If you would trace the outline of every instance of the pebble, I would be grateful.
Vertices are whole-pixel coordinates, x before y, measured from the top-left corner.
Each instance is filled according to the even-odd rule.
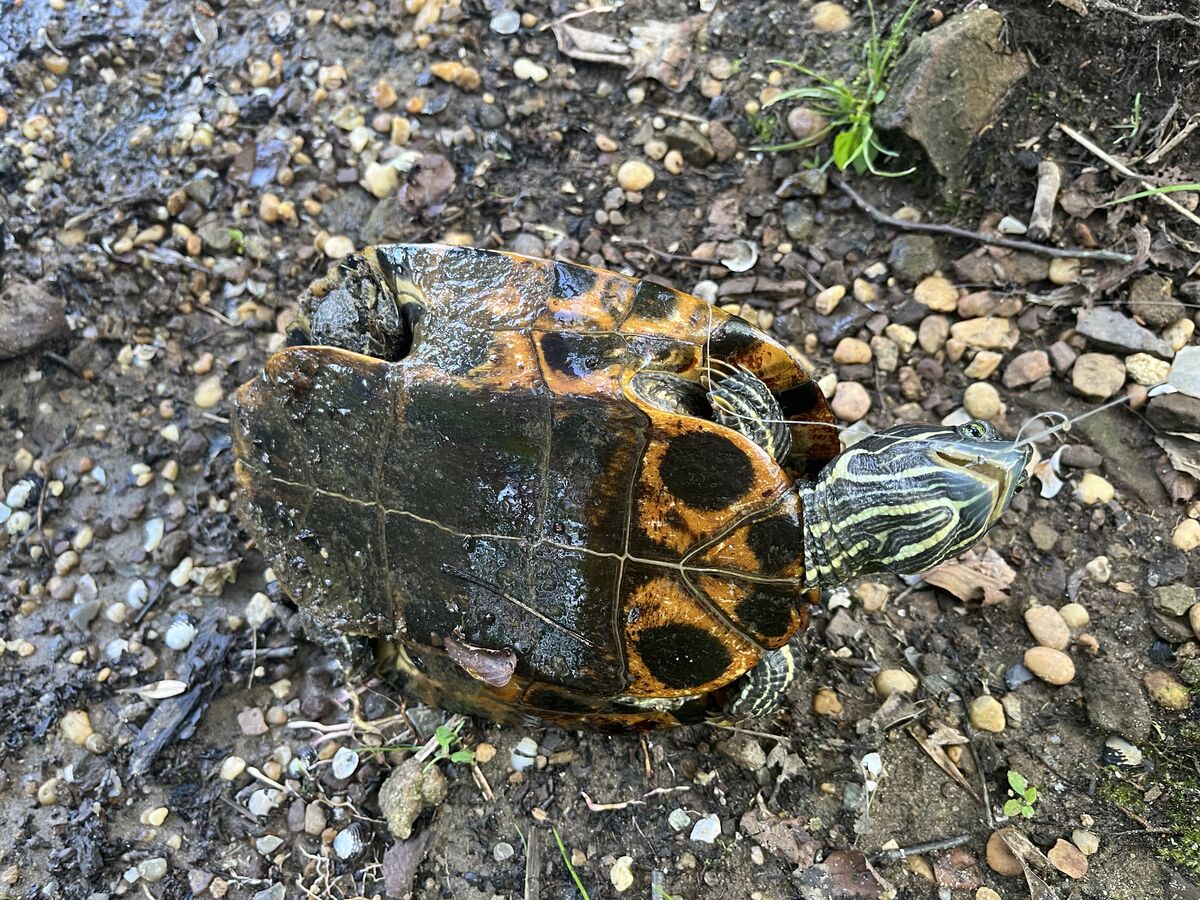
[[[812,703],[813,714],[824,717],[836,717],[843,711],[843,704],[835,691],[828,688],[821,688],[815,692]]]
[[[1100,843],[1099,837],[1094,833],[1088,830],[1082,829],[1074,829],[1072,835],[1072,841],[1079,850],[1086,856],[1091,856],[1098,852]]]
[[[986,847],[986,860],[989,867],[994,871],[1003,876],[1018,876],[1023,874],[1023,869],[1021,863],[1004,842],[1002,835],[1002,831],[995,832],[989,837]]]
[[[862,419],[871,408],[871,399],[869,394],[863,386],[855,382],[838,382],[830,407],[835,416],[846,422],[856,422]]]
[[[234,781],[244,772],[247,766],[246,760],[237,755],[231,755],[224,760],[219,771],[219,777],[225,781]]]
[[[543,66],[526,57],[521,57],[513,62],[513,75],[520,80],[527,80],[536,83],[544,82],[549,76],[549,71]]]
[[[914,290],[914,299],[921,304],[936,312],[956,312],[958,303],[958,290],[952,283],[942,276],[934,275],[925,278],[917,284]]]
[[[847,337],[842,339],[835,348],[833,355],[833,361],[841,365],[864,364],[870,362],[872,358],[871,347],[864,341],[854,338]]]
[[[786,118],[786,122],[790,132],[796,140],[801,141],[807,140],[819,134],[827,128],[829,123],[825,116],[806,106],[796,106],[789,111]]]
[[[85,745],[87,740],[94,732],[90,717],[86,710],[70,710],[65,713],[60,721],[60,730],[65,739],[81,747]]]
[[[524,737],[518,742],[510,756],[510,766],[516,771],[523,771],[534,764],[538,749],[536,740],[530,737]]]
[[[888,264],[899,279],[914,284],[938,269],[940,261],[936,240],[926,235],[902,234],[893,240],[888,259]]]
[[[1162,336],[1172,349],[1177,352],[1185,348],[1195,332],[1196,325],[1190,318],[1182,318],[1163,329]]]
[[[1009,319],[993,316],[988,316],[957,322],[950,327],[951,336],[969,348],[995,350],[1011,350],[1016,346],[1020,335],[1016,323]]]
[[[1079,333],[1105,348],[1112,348],[1132,354],[1142,350],[1168,359],[1172,354],[1170,346],[1167,342],[1110,306],[1098,306],[1090,309],[1080,309],[1077,315],[1076,329]]]
[[[759,769],[766,765],[766,755],[757,741],[748,735],[736,735],[716,745],[718,752],[745,769],[752,771]]]
[[[1114,488],[1106,479],[1092,472],[1086,472],[1079,481],[1075,491],[1076,497],[1086,505],[1106,504],[1114,498],[1115,492]]]
[[[1078,259],[1070,258],[1052,258],[1049,264],[1048,271],[1048,279],[1056,285],[1065,286],[1079,281],[1081,274],[1081,264]]]
[[[366,167],[364,174],[364,184],[369,193],[379,199],[387,198],[399,187],[399,176],[396,168],[389,164],[373,162]]]
[[[995,387],[987,382],[975,382],[967,387],[963,397],[963,405],[970,417],[987,421],[993,419],[1001,414],[1005,408]]]
[[[1065,605],[1059,610],[1059,614],[1070,628],[1075,629],[1085,627],[1090,621],[1090,617],[1085,607],[1078,603],[1074,602]]]
[[[346,747],[340,747],[334,755],[331,765],[332,772],[335,778],[344,779],[351,777],[357,769],[360,761],[359,754],[353,749]]]
[[[818,293],[814,299],[814,307],[819,315],[830,315],[846,294],[846,286],[838,284],[827,288]]]
[[[975,893],[975,900],[1002,900],[1001,895],[991,888],[986,886],[980,886]]]
[[[1164,708],[1175,710],[1187,710],[1191,704],[1191,695],[1189,690],[1169,673],[1164,671],[1151,671],[1144,676],[1143,681],[1151,699]]]
[[[1129,310],[1152,329],[1160,329],[1170,324],[1185,314],[1186,310],[1182,303],[1173,297],[1173,283],[1171,279],[1155,274],[1146,274],[1133,279],[1130,285],[1129,298]]]
[[[303,824],[304,832],[312,836],[320,836],[327,826],[327,816],[323,807],[319,802],[314,801],[306,804]]]
[[[1029,631],[1040,646],[1064,651],[1070,642],[1070,628],[1058,610],[1050,606],[1043,605],[1030,608],[1023,615]]]
[[[1023,659],[1024,664],[1035,676],[1052,685],[1064,685],[1072,681],[1075,675],[1075,665],[1067,654],[1054,648],[1039,646],[1031,648],[1025,652]]]
[[[515,848],[509,842],[501,841],[496,844],[493,849],[492,854],[494,858],[497,862],[504,862],[512,858],[515,854]]]
[[[202,409],[209,409],[218,405],[224,399],[224,392],[219,375],[213,374],[201,380],[194,390],[193,397],[194,405]]]
[[[197,633],[197,627],[186,614],[181,614],[173,619],[166,631],[164,637],[164,643],[172,650],[181,651],[189,648]]]
[[[969,378],[982,381],[990,377],[998,367],[1003,358],[1002,354],[989,350],[979,350],[964,370],[964,374]]]
[[[1195,603],[1190,609],[1188,615],[1188,621],[1197,639],[1200,640],[1200,603]]]
[[[1190,552],[1200,548],[1200,521],[1193,519],[1185,519],[1176,525],[1172,532],[1171,540],[1175,547],[1184,552]]]
[[[335,855],[340,859],[348,860],[358,855],[365,847],[364,839],[360,829],[354,825],[338,831],[332,844]]]
[[[152,857],[142,861],[137,864],[137,872],[141,879],[147,882],[154,883],[159,881],[166,875],[168,868],[168,864],[166,859],[162,857]]]
[[[949,335],[950,327],[949,319],[940,315],[933,315],[923,319],[918,327],[917,335],[918,343],[927,354],[936,354],[943,348]]]
[[[1152,599],[1152,605],[1155,610],[1169,616],[1182,616],[1188,614],[1192,606],[1197,600],[1197,593],[1195,588],[1183,583],[1175,583],[1155,588]]]
[[[1006,721],[1004,709],[1000,702],[992,695],[981,695],[972,701],[969,711],[969,717],[972,725],[978,729],[994,733],[1000,733],[1005,729]]]
[[[1011,360],[1006,367],[1002,379],[1004,385],[1009,388],[1014,388],[1031,384],[1052,374],[1049,358],[1046,352],[1042,350],[1031,350],[1020,354]]]
[[[629,889],[634,883],[634,876],[632,868],[633,859],[626,855],[619,857],[610,870],[609,876],[611,882],[618,893],[622,893]]]
[[[1131,379],[1138,384],[1149,387],[1155,386],[1167,380],[1171,370],[1171,364],[1145,353],[1136,353],[1125,358],[1125,369]]]
[[[1047,852],[1047,856],[1053,866],[1064,874],[1073,879],[1081,879],[1086,875],[1088,867],[1087,858],[1074,844],[1060,838],[1052,848]]]
[[[652,184],[655,178],[654,170],[647,164],[639,160],[628,160],[619,167],[617,174],[618,183],[622,189],[631,192],[642,192]]]
[[[885,699],[895,694],[911,695],[916,692],[919,685],[917,678],[908,671],[901,669],[884,669],[875,675],[874,680],[875,691],[879,697]]]
[[[822,33],[837,33],[847,30],[852,24],[850,13],[841,4],[827,0],[821,0],[812,6],[810,13],[810,24],[814,31]]]
[[[684,810],[680,808],[676,808],[669,814],[668,823],[674,831],[679,832],[687,828],[691,821],[689,814]]]
[[[1106,584],[1111,580],[1112,574],[1112,570],[1111,563],[1108,557],[1103,555],[1095,557],[1087,562],[1084,568],[1090,580],[1100,584]]]
[[[241,732],[247,736],[258,736],[267,733],[269,729],[262,709],[258,707],[249,707],[238,713],[237,719]]]
[[[1056,544],[1059,538],[1058,532],[1043,521],[1038,520],[1030,527],[1028,531],[1032,541],[1037,549],[1046,552],[1050,551]]]
[[[696,822],[690,834],[690,840],[712,844],[721,834],[721,825],[719,817],[715,814],[710,814],[703,817]]]
[[[348,237],[344,235],[335,235],[327,239],[323,247],[323,251],[326,257],[330,259],[340,259],[353,253],[355,248],[354,242]]]

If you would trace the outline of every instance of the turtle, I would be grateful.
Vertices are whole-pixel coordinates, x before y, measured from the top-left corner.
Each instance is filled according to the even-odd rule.
[[[633,732],[706,721],[729,722],[766,715],[779,706],[798,668],[792,638],[804,629],[821,590],[867,572],[922,572],[970,547],[996,523],[1023,482],[1030,453],[976,420],[957,426],[902,425],[869,435],[843,449],[826,398],[798,360],[776,338],[706,301],[648,280],[576,264],[491,250],[432,245],[379,245],[353,253],[310,287],[290,338],[236,394],[232,424],[239,514],[311,633],[331,645],[349,636],[408,694],[434,706],[502,721]]]

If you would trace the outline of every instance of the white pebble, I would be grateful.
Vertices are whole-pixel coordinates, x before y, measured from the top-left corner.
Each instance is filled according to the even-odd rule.
[[[676,808],[670,814],[668,818],[668,822],[670,826],[674,831],[679,832],[688,826],[691,822],[689,814],[684,810],[680,808]]]
[[[721,824],[717,814],[710,814],[697,821],[690,834],[690,840],[711,844],[721,835]]]
[[[341,747],[335,754],[332,761],[332,772],[337,779],[347,779],[356,771],[360,760],[359,754],[351,748]]]
[[[165,531],[165,523],[162,517],[153,517],[145,522],[143,526],[144,534],[143,550],[148,553],[152,553],[160,544],[163,538]]]
[[[164,638],[166,644],[171,650],[181,651],[190,646],[197,633],[197,627],[186,614],[181,614],[174,619],[167,629]]]

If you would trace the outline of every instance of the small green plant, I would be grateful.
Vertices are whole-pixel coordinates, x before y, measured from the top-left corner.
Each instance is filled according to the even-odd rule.
[[[551,829],[564,863],[573,881],[576,888],[583,900],[590,900],[589,895],[570,860],[563,842],[557,828],[552,825]]]
[[[761,144],[770,144],[775,140],[779,124],[777,119],[772,115],[756,112],[758,113],[747,113],[747,120]]]
[[[1011,791],[1015,796],[1005,802],[1003,809],[1005,815],[1011,817],[1020,815],[1026,818],[1032,818],[1035,812],[1035,807],[1038,797],[1037,787],[1029,785],[1023,775],[1016,771],[1010,770],[1007,776]]]
[[[427,770],[443,760],[458,764],[471,764],[474,760],[474,751],[461,746],[454,750],[455,745],[460,743],[461,739],[460,733],[464,723],[460,721],[454,728],[449,728],[444,725],[439,725],[434,733],[437,747],[425,768]]]
[[[239,255],[243,255],[245,251],[245,237],[244,232],[238,229],[230,228],[226,230],[232,242],[235,252]]]
[[[1141,92],[1135,94],[1130,117],[1112,127],[1114,131],[1125,132],[1113,141],[1113,146],[1132,141],[1141,127]]]
[[[792,61],[771,59],[771,64],[790,68],[813,80],[815,84],[786,90],[770,100],[767,106],[795,99],[806,101],[812,109],[828,119],[828,125],[816,133],[798,141],[757,148],[772,151],[803,149],[822,143],[829,135],[833,136],[831,160],[842,172],[852,166],[857,174],[871,173],[878,176],[897,177],[909,174],[915,170],[887,171],[877,167],[880,156],[897,157],[896,153],[885,147],[878,138],[873,125],[873,112],[887,95],[888,82],[911,18],[917,7],[917,0],[913,0],[890,30],[886,39],[880,35],[873,3],[868,2],[871,15],[871,34],[863,46],[863,64],[852,80],[834,79]]]

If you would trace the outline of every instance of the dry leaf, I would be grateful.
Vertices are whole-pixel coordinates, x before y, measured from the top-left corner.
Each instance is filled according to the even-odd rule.
[[[120,689],[119,693],[131,693],[150,700],[160,700],[180,695],[188,689],[188,683],[173,679],[166,679],[143,686]]]
[[[966,778],[941,747],[930,740],[922,728],[915,724],[908,727],[908,732],[928,756],[978,803],[982,804],[982,799]]]
[[[629,43],[633,53],[633,61],[627,77],[628,82],[643,77],[653,78],[674,92],[682,91],[692,79],[695,69],[692,53],[692,44],[696,34],[706,25],[708,16],[702,13],[676,23],[649,21],[631,28],[632,35]]]
[[[1047,856],[1051,864],[1062,873],[1073,879],[1081,879],[1086,875],[1088,868],[1087,858],[1074,844],[1060,838],[1048,852]]]
[[[942,588],[966,603],[982,599],[983,607],[1005,602],[1009,599],[1006,591],[1015,579],[1015,571],[993,549],[989,548],[981,556],[975,551],[969,551],[956,560],[944,563],[924,575],[926,582]]]
[[[771,854],[787,861],[793,867],[805,868],[812,866],[823,845],[812,837],[803,827],[799,819],[776,817],[751,809],[744,814],[740,821],[740,830]]]
[[[633,62],[633,56],[628,45],[624,42],[609,35],[572,26],[562,22],[556,22],[552,26],[560,52],[573,59],[629,67]]]

